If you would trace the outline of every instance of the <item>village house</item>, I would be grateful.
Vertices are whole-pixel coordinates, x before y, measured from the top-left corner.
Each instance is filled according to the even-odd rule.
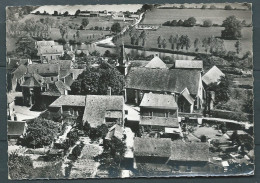
[[[43,46],[54,46],[55,44],[54,40],[47,40],[49,41],[44,40],[42,41],[36,41],[35,44],[35,48],[38,49]]]
[[[179,136],[179,135],[181,131],[179,126],[178,117],[178,108],[177,104],[173,95],[161,94],[154,93],[150,92],[151,93],[145,93],[140,104],[140,124],[139,124],[142,132],[148,131],[151,136],[151,131],[154,131],[156,136],[159,135],[165,136],[172,137],[175,135]]]
[[[134,140],[134,158],[135,166],[134,166],[137,170],[140,168],[151,171],[154,173],[161,173],[166,172],[169,176],[169,173],[177,172],[181,173],[188,172],[201,173],[206,171],[209,167],[209,157],[210,159],[209,150],[209,145],[206,143],[196,143],[198,142],[189,143],[177,140],[178,141],[172,141],[168,138],[137,138],[137,136]]]
[[[37,55],[40,56],[40,59],[42,63],[47,63],[51,60],[57,60],[64,54],[63,45],[52,45],[50,46],[41,46],[38,48],[38,52]]]
[[[125,83],[125,99],[127,103],[131,103],[137,105],[139,105],[141,101],[144,94],[150,92],[164,94],[170,94],[174,96],[177,103],[179,107],[179,112],[188,113],[193,113],[194,110],[198,110],[202,109],[203,103],[203,89],[201,75],[201,71],[194,69],[178,69],[158,68],[136,67],[132,67],[126,76]],[[182,108],[182,103],[178,101],[181,96],[184,100],[188,102],[185,103],[190,103],[189,99],[192,97],[193,101],[190,108]]]
[[[88,123],[93,128],[95,128],[103,124],[106,124],[109,128],[116,124],[123,126],[124,124],[124,100],[123,96],[119,96],[111,95],[113,96],[107,95],[87,95],[86,98],[86,104],[83,117],[83,124]]]
[[[203,69],[203,61],[201,60],[176,60],[175,63],[175,68],[184,69],[197,69],[202,71]]]
[[[125,21],[125,17],[123,13],[121,12],[117,12],[113,14],[112,15],[112,19],[115,21]]]
[[[54,101],[54,102],[50,104],[48,108],[49,112],[54,113],[60,112],[63,116],[67,116],[68,117],[73,116],[77,118],[79,116],[83,116],[84,109],[86,104],[86,96],[80,95],[62,95],[58,98]]]

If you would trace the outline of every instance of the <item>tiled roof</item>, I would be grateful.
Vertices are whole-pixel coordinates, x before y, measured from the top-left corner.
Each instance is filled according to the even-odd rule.
[[[194,69],[203,69],[203,61],[201,60],[176,60],[175,63],[175,68]]]
[[[26,87],[40,87],[43,85],[39,82],[41,81],[39,81],[33,76],[32,76],[28,78],[21,84],[21,86]]]
[[[67,86],[71,86],[74,81],[72,77],[70,76],[66,76],[65,79],[65,83]]]
[[[151,93],[145,93],[141,102],[140,107],[158,108],[171,109],[176,109],[178,108],[177,104],[173,95],[159,94],[154,93],[150,92]]]
[[[140,125],[158,126],[165,127],[179,127],[178,118],[167,117],[166,119],[166,117],[146,116],[141,116],[140,121]]]
[[[109,111],[115,111],[122,112],[122,115],[121,115],[123,118],[123,110],[124,100],[123,96],[117,96],[111,95],[113,96],[105,95],[87,95],[86,100],[86,106],[84,111],[83,120],[84,122],[88,122],[91,126],[92,127],[96,127],[104,123],[105,119],[106,112]]]
[[[187,101],[191,104],[193,104],[195,100],[196,99],[193,99],[189,92],[187,88],[185,88],[181,93],[181,95],[185,98],[186,98]]]
[[[62,95],[51,104],[50,105],[49,107],[53,107],[70,106],[85,106],[85,104],[86,96],[80,95]]]
[[[70,90],[70,87],[66,85],[66,84],[61,81],[56,81],[55,83],[51,83],[50,82],[49,87],[44,93],[43,91],[42,95],[55,96],[59,96],[64,95],[66,90]]]
[[[20,65],[13,73],[16,78],[19,79],[27,73],[27,67],[24,65]]]
[[[25,128],[26,122],[24,121],[9,121],[7,122],[8,126],[8,135],[23,135]]]
[[[221,76],[225,76],[225,75],[218,67],[214,66],[208,71],[208,72],[203,75],[202,80],[206,85],[210,85],[209,84],[218,82],[221,77]]]
[[[36,73],[42,76],[48,75],[52,76],[50,75],[56,75],[56,77],[59,73],[60,67],[58,64],[31,64],[27,66],[28,70],[28,74],[31,74]]]
[[[175,161],[208,161],[209,157],[209,147],[208,143],[192,142],[177,142],[173,141],[171,144],[171,153],[170,160]]]
[[[149,68],[160,68],[164,69],[168,68],[167,65],[158,57],[156,56],[144,67]]]
[[[143,138],[135,137],[134,142],[134,155],[137,156],[146,156],[163,157],[170,157],[171,155],[171,139],[169,138]]]
[[[49,64],[59,64],[60,65],[60,69],[62,70],[66,70],[71,69],[72,65],[72,60],[51,60],[50,59]]]
[[[121,140],[123,137],[123,131],[124,133],[123,127],[122,127],[117,124],[116,124],[110,128],[106,136],[106,139],[112,139],[110,138],[115,137]]]
[[[155,69],[139,67],[135,67],[131,68],[126,77],[126,88],[153,91],[161,91],[181,93],[186,87],[189,89],[190,93],[195,95],[197,94],[200,80],[200,71],[198,70],[192,69],[188,70],[180,69]]]

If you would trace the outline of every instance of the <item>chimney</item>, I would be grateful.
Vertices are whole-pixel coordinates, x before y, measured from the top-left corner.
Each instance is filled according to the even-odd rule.
[[[159,53],[155,53],[154,56],[155,57],[159,57]]]
[[[111,96],[111,87],[108,87],[107,91],[107,95]]]

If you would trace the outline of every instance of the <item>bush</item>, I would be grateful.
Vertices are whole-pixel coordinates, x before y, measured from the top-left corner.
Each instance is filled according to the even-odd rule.
[[[66,44],[66,40],[61,38],[57,40],[58,43],[64,45]]]
[[[233,8],[232,9],[231,5],[227,5],[223,8],[226,10],[232,10]]]
[[[208,19],[203,21],[203,25],[201,26],[206,27],[211,27],[212,25],[212,21]]]

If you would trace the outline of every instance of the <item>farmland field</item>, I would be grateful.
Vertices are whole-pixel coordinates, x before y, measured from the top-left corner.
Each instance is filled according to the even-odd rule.
[[[199,38],[201,43],[202,42],[201,40],[206,37],[214,36],[218,37],[221,36],[221,30],[223,30],[223,27],[211,27],[207,28],[201,27],[195,26],[197,27],[173,27],[163,26],[156,31],[147,31],[147,37],[146,46],[149,47],[156,48],[158,47],[157,42],[157,38],[160,36],[167,40],[167,44],[166,49],[171,49],[171,45],[168,41],[171,35],[175,36],[177,33],[179,36],[184,35],[188,35],[191,40],[191,47],[188,51],[193,52],[195,51],[193,45],[194,39]],[[243,36],[241,40],[242,49],[241,54],[242,54],[252,49],[252,28],[250,27],[244,27],[242,30],[242,36]],[[237,40],[225,40],[224,42],[226,50],[229,51],[235,51],[235,47],[234,45],[236,41]],[[127,36],[123,39],[126,44],[130,44],[130,38],[131,37]],[[200,43],[199,50],[200,51],[204,51]]]
[[[155,9],[146,13],[145,18],[142,23],[145,24],[161,24],[167,21],[177,20],[181,19],[183,20],[187,19],[192,16],[196,18],[197,22],[197,23],[201,24],[204,20],[208,19],[212,20],[212,23],[221,25],[223,21],[224,20],[229,16],[233,15],[237,17],[240,21],[245,20],[247,24],[252,23],[252,20],[251,11],[245,10],[228,10],[230,11],[224,10],[216,10],[204,9],[206,10],[198,9]]]

